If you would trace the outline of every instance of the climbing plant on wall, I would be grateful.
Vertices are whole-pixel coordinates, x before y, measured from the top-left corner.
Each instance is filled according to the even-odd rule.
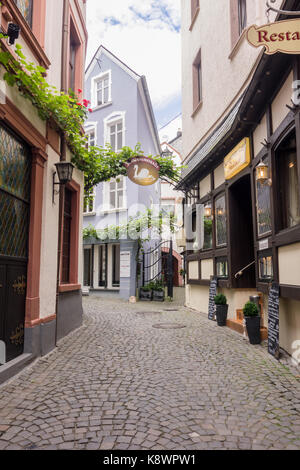
[[[72,153],[72,161],[77,168],[85,173],[85,183],[87,191],[101,182],[126,174],[125,162],[138,155],[144,155],[139,144],[133,149],[126,147],[116,154],[108,144],[104,147],[87,145],[87,139],[84,134],[83,125],[90,111],[88,107],[89,103],[86,99],[80,102],[77,95],[70,89],[68,94],[61,91],[46,82],[46,69],[27,60],[22,51],[22,45],[16,44],[14,53],[7,51],[2,40],[6,37],[0,33],[0,63],[6,69],[3,78],[9,86],[18,88],[23,97],[30,101],[37,111],[40,118],[46,121],[64,137]],[[160,177],[168,181],[177,182],[180,177],[181,167],[176,167],[172,157],[150,156],[160,164]],[[78,90],[80,96],[82,91]]]

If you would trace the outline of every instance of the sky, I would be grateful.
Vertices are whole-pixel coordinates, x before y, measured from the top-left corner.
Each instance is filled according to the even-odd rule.
[[[181,111],[181,51],[180,28],[180,0],[88,0],[87,5],[87,23],[89,35],[89,41],[87,59],[87,65],[98,48],[102,44],[140,75],[146,75],[158,128],[159,129],[178,115]]]

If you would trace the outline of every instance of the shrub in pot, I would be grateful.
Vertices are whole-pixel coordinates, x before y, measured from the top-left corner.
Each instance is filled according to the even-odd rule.
[[[139,296],[140,300],[147,301],[151,301],[152,299],[152,290],[150,286],[148,285],[149,286],[144,286],[140,288],[139,292]]]
[[[216,314],[217,322],[218,326],[226,326],[227,315],[228,311],[227,299],[225,295],[221,294],[217,294],[219,295],[215,296],[214,300],[216,307]]]
[[[152,289],[153,293],[153,300],[163,302],[165,299],[165,293],[162,281],[155,281],[157,282],[153,283]]]
[[[247,331],[250,343],[254,345],[261,343],[260,328],[260,322],[261,320],[259,314],[259,310],[257,306],[254,302],[247,302],[244,307],[243,311],[245,319]]]

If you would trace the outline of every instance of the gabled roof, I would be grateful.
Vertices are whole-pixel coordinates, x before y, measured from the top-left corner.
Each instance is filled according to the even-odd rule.
[[[134,71],[133,70],[110,51],[102,45],[100,45],[93,57],[85,72],[85,79],[87,80],[91,72],[92,72],[94,63],[100,58],[101,54],[104,54],[126,72],[133,78],[137,81],[142,77]]]
[[[102,45],[101,45],[96,52],[93,58],[87,68],[85,74],[86,81],[93,70],[93,66],[98,59],[100,58],[101,54],[105,54],[111,60],[123,70],[127,73],[136,81],[140,94],[149,126],[153,141],[155,145],[157,154],[161,154],[160,141],[155,118],[146,78],[145,76],[140,76],[110,51]]]

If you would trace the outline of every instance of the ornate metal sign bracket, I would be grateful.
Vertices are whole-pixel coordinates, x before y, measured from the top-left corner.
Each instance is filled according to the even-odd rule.
[[[277,13],[282,14],[289,16],[300,16],[300,11],[290,11],[278,9],[270,5],[269,1],[270,2],[274,4],[277,1],[275,0],[266,0],[267,11],[266,12],[268,18],[269,20],[269,15],[270,11],[273,11]]]

